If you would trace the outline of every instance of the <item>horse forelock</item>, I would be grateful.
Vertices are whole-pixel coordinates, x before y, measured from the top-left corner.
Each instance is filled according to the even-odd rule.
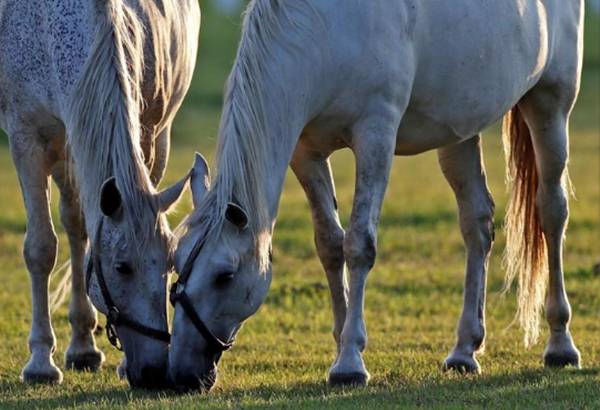
[[[141,88],[144,65],[143,58],[144,30],[136,14],[121,0],[107,0],[98,22],[96,36],[86,63],[70,97],[67,110],[68,144],[74,165],[76,181],[82,196],[84,211],[98,213],[99,209],[99,197],[102,185],[106,179],[114,176],[123,199],[129,240],[141,247],[156,235],[159,222],[157,207],[154,201],[154,189],[145,166],[141,146],[141,131],[140,114],[143,102]]]

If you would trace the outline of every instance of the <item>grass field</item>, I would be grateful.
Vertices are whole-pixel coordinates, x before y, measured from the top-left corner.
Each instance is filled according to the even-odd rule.
[[[520,330],[509,326],[514,312],[514,291],[506,299],[499,296],[503,274],[500,260],[505,241],[501,228],[506,199],[503,155],[497,128],[487,131],[484,143],[489,182],[497,204],[496,224],[498,232],[489,270],[486,353],[479,359],[484,371],[480,377],[465,377],[441,372],[440,364],[453,345],[455,325],[462,305],[463,246],[456,220],[456,209],[452,193],[439,172],[435,153],[396,159],[381,221],[378,261],[369,279],[366,314],[370,342],[364,358],[373,377],[368,389],[329,389],[325,383],[327,371],[334,357],[329,296],[324,275],[315,254],[309,210],[302,191],[292,175],[286,181],[274,243],[274,281],[266,303],[241,331],[236,348],[224,355],[220,367],[220,379],[214,391],[206,396],[132,391],[114,375],[120,357],[102,335],[97,341],[107,355],[107,363],[99,374],[66,372],[62,386],[25,386],[19,382],[19,374],[28,357],[27,340],[30,318],[29,283],[21,253],[26,218],[5,137],[0,142],[0,265],[2,273],[0,291],[0,408],[180,408],[256,408],[264,406],[303,408],[493,407],[544,407],[573,408],[600,407],[600,276],[591,269],[600,257],[600,23],[597,19],[588,21],[588,43],[582,93],[571,126],[571,175],[577,191],[577,199],[571,201],[571,218],[565,258],[567,286],[574,314],[571,330],[583,357],[583,370],[544,371],[541,364],[543,342],[526,351],[522,345]],[[165,183],[176,180],[191,165],[193,151],[200,150],[212,158],[224,79],[234,55],[240,19],[217,17],[205,6],[199,66],[191,93],[176,123],[170,167]],[[352,158],[349,152],[339,152],[333,159],[343,223],[348,221],[353,190]],[[70,334],[65,307],[56,312],[53,322],[58,339],[57,363],[61,364]],[[65,236],[60,225],[60,262],[68,257]],[[174,225],[190,209],[189,199],[172,218]],[[58,222],[56,193],[52,210]]]

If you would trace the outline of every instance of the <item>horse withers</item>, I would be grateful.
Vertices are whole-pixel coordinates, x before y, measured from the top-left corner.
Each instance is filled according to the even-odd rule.
[[[132,386],[154,387],[165,383],[169,334],[166,313],[166,281],[172,265],[173,238],[163,213],[179,198],[187,179],[159,193],[155,189],[165,170],[169,149],[171,124],[191,81],[196,55],[200,16],[198,3],[194,0],[120,0],[63,2],[3,0],[0,4],[0,125],[7,132],[27,211],[27,231],[24,247],[24,257],[31,278],[33,319],[29,341],[31,356],[21,375],[24,382],[60,382],[63,375],[52,359],[56,343],[50,319],[48,281],[56,261],[57,241],[49,210],[49,176],[55,180],[61,193],[61,219],[68,237],[71,251],[72,293],[69,315],[73,333],[65,358],[67,368],[97,370],[105,357],[96,347],[92,331],[96,326],[96,312],[90,301],[108,317],[107,329],[112,343],[121,344],[127,360],[126,373]],[[87,238],[90,242],[89,257],[85,256]]]
[[[217,173],[210,188],[205,164],[198,160],[192,183],[195,209],[186,222],[176,256],[176,268],[185,273],[184,281],[172,289],[175,312],[168,371],[176,383],[188,388],[209,388],[214,384],[217,363],[223,351],[230,346],[240,326],[263,302],[271,280],[271,239],[286,170],[289,164],[307,193],[314,221],[316,246],[331,289],[337,356],[329,372],[330,384],[366,384],[369,378],[362,355],[368,340],[363,315],[366,279],[376,259],[377,225],[394,155],[411,155],[438,148],[440,167],[455,193],[467,255],[463,312],[458,323],[456,344],[443,367],[468,372],[481,371],[475,356],[484,345],[486,270],[493,239],[493,202],[487,186],[480,145],[480,132],[507,113],[506,142],[512,194],[507,216],[507,240],[508,280],[519,277],[518,314],[528,345],[536,341],[542,304],[551,330],[544,358],[547,366],[579,365],[581,359],[568,329],[571,313],[564,285],[562,259],[563,236],[568,215],[567,198],[568,119],[578,91],[581,68],[583,2],[579,0],[514,0],[497,2],[396,0],[383,2],[348,0],[253,0],[248,7],[237,57],[228,82],[219,137]],[[329,157],[333,151],[349,146],[357,161],[354,204],[348,229],[344,232],[339,221]]]

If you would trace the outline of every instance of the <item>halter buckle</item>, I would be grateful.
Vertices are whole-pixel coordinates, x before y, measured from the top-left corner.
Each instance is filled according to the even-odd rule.
[[[185,288],[184,284],[177,282],[176,282],[171,285],[169,295],[169,299],[173,307],[176,303],[181,297],[185,290]]]
[[[115,347],[118,351],[123,351],[123,348],[113,323],[107,322],[106,329],[106,334],[109,341],[111,345]]]
[[[109,309],[107,317],[108,321],[109,324],[114,325],[118,323],[119,321],[120,316],[120,312],[117,308],[117,307],[114,306]]]

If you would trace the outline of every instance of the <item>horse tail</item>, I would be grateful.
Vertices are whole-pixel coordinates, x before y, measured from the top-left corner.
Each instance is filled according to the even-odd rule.
[[[536,203],[536,196],[539,182],[534,149],[530,131],[519,108],[515,106],[505,115],[503,125],[503,140],[507,167],[506,176],[510,194],[505,220],[506,247],[504,257],[504,264],[506,269],[504,291],[507,292],[516,276],[518,280],[517,303],[517,313],[515,319],[524,330],[524,340],[526,347],[536,343],[539,333],[540,316],[544,301],[548,277],[547,264],[547,251]]]

